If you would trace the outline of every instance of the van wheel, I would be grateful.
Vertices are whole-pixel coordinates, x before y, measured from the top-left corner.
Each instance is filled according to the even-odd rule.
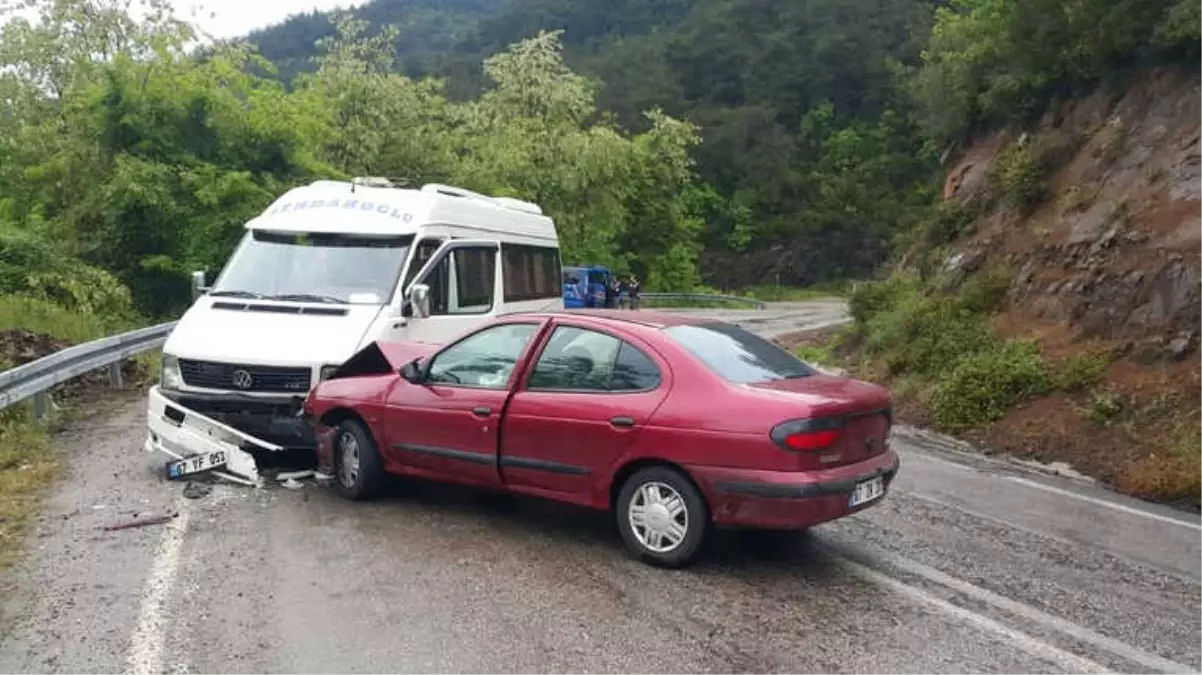
[[[688,478],[680,472],[669,467],[655,466],[637,471],[626,480],[619,493],[616,514],[618,528],[627,547],[636,557],[652,565],[670,568],[685,566],[693,561],[699,552],[709,530],[709,515],[707,506],[702,495]]]
[[[334,441],[335,467],[335,474],[334,486],[339,495],[351,500],[368,500],[375,496],[384,478],[384,474],[375,442],[367,428],[359,420],[346,420],[339,425]]]

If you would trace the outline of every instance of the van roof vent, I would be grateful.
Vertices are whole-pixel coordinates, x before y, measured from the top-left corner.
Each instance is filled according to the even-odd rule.
[[[543,215],[540,207],[533,203],[507,197],[492,197],[475,192],[466,189],[448,185],[431,183],[422,186],[421,191],[425,192],[442,194],[464,198],[484,200],[506,209],[537,215]]]
[[[378,188],[406,188],[410,187],[410,180],[405,178],[389,177],[360,176],[352,178],[351,182],[352,186],[360,186]]]

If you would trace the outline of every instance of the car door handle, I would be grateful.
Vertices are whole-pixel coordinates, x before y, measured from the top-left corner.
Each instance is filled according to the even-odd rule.
[[[477,407],[472,410],[473,415],[480,417],[488,417],[491,413],[490,408],[486,407]]]
[[[633,418],[625,416],[616,416],[610,419],[610,424],[615,427],[625,428],[629,428],[633,427],[635,423]]]

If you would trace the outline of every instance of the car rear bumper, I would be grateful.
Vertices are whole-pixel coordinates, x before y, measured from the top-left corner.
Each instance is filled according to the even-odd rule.
[[[900,466],[900,459],[895,451],[889,450],[881,455],[856,463],[819,471],[793,472],[766,471],[708,466],[690,466],[686,468],[697,481],[710,502],[715,524],[777,529],[800,529],[836,519],[880,503],[887,496],[889,487]],[[876,477],[883,478],[885,492],[872,501],[854,507],[850,506],[851,495],[856,485]]]

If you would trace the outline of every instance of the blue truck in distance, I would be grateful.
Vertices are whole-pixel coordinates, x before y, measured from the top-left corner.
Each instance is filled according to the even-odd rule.
[[[562,270],[563,280],[563,296],[565,308],[605,308],[605,289],[613,278],[613,272],[604,266],[582,266],[570,267],[564,266]]]

